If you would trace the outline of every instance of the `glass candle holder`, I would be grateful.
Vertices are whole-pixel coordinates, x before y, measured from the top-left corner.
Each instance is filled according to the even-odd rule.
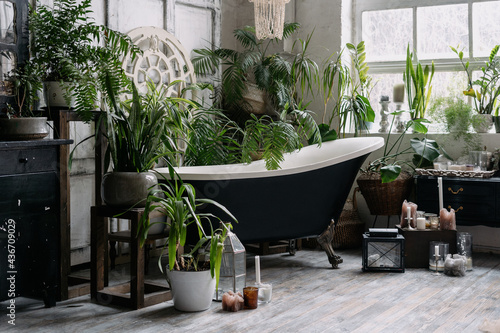
[[[428,219],[430,219],[430,229],[433,230],[438,230],[439,228],[439,217],[437,216],[432,216]]]
[[[259,290],[258,291],[258,302],[261,303],[268,303],[271,301],[272,295],[272,284],[262,283],[261,283],[257,285]]]
[[[449,253],[449,244],[444,242],[436,241],[430,241],[429,244],[429,269],[433,271],[444,272],[444,264],[446,257]],[[436,267],[437,264],[437,269]]]
[[[245,308],[250,309],[256,309],[258,305],[258,296],[259,288],[257,287],[245,287],[244,289],[243,287],[244,304]]]
[[[458,254],[465,256],[467,261],[466,266],[466,270],[468,271],[472,270],[472,236],[470,233],[464,232],[459,232],[457,235],[457,250]]]

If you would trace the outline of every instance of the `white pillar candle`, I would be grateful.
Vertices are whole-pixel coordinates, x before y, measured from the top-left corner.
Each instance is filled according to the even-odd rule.
[[[408,205],[407,208],[407,216],[408,224],[410,227],[411,219],[411,206]]]
[[[260,284],[261,280],[260,279],[260,258],[259,256],[255,256],[255,265],[256,279],[256,283],[259,284]]]
[[[444,207],[443,200],[443,188],[442,177],[438,177],[438,182],[439,200],[439,210],[440,210]]]
[[[436,257],[439,256],[439,245],[436,245],[435,248],[435,255]]]
[[[418,217],[417,220],[417,230],[425,230],[426,223],[426,219],[423,217]]]
[[[396,103],[403,103],[404,101],[404,84],[395,84],[393,88],[393,102]]]

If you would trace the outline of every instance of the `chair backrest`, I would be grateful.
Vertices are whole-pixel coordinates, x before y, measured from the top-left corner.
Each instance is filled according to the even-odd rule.
[[[155,84],[161,83],[166,85],[178,80],[181,82],[168,88],[167,96],[178,96],[181,90],[187,85],[196,83],[196,79],[193,66],[189,58],[189,54],[179,41],[175,36],[163,29],[151,26],[136,28],[128,33],[133,42],[143,51],[143,54],[137,57],[132,61],[130,55],[126,56],[123,61],[123,67],[127,74],[133,81],[140,92],[144,94],[147,90],[146,81],[151,79]]]

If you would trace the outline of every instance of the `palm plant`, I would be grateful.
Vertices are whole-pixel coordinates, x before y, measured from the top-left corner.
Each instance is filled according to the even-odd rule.
[[[254,27],[247,26],[242,29],[236,29],[233,34],[245,50],[240,52],[232,49],[220,48],[214,50],[207,48],[193,50],[197,54],[192,60],[197,75],[206,75],[211,74],[220,66],[224,67],[221,77],[221,94],[219,100],[223,109],[238,114],[249,111],[251,107],[244,99],[244,95],[247,90],[247,83],[254,82],[260,90],[266,92],[272,104],[274,110],[280,112],[284,109],[293,109],[296,104],[295,100],[297,84],[303,90],[312,91],[313,83],[316,78],[317,66],[307,55],[306,51],[310,40],[310,36],[304,41],[295,41],[294,46],[300,46],[301,50],[290,61],[283,55],[278,53],[268,54],[269,48],[278,42],[278,39],[260,40],[256,37]],[[297,23],[285,23],[283,37],[288,38],[301,26]]]

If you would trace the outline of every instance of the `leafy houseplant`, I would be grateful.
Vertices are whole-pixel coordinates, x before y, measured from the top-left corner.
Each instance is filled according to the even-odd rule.
[[[416,65],[414,65],[413,58],[414,54],[410,50],[409,44],[407,48],[406,65],[405,72],[403,73],[403,77],[407,94],[411,119],[419,118],[424,119],[426,111],[428,107],[432,90],[432,86],[431,84],[435,70],[434,66],[434,62],[432,62],[431,67],[428,66],[422,67],[421,63],[417,60]],[[419,122],[414,124],[418,126]]]
[[[473,98],[475,111],[481,116],[476,115],[473,120],[473,125],[477,132],[488,132],[492,124],[491,114],[498,116],[500,105],[498,101],[500,94],[500,57],[498,53],[500,49],[500,44],[493,47],[487,60],[481,70],[481,76],[477,79],[473,81],[469,61],[464,62],[463,56],[463,52],[451,47],[451,48],[458,56],[468,78],[468,84],[467,89],[462,93]]]
[[[31,41],[30,45],[31,57],[28,61],[38,66],[41,70],[40,81],[51,81],[64,82],[65,92],[64,97],[68,103],[72,96],[75,100],[75,109],[84,121],[88,121],[93,117],[90,111],[98,108],[98,95],[105,92],[98,89],[104,85],[98,83],[98,81],[104,81],[106,76],[112,75],[115,81],[124,80],[125,76],[122,71],[120,57],[130,52],[134,55],[141,52],[127,36],[101,25],[97,25],[89,15],[92,14],[91,5],[91,0],[55,0],[52,8],[37,2],[36,8],[31,7],[29,14],[29,28],[31,35]]]
[[[205,75],[213,73],[215,68],[224,67],[221,77],[220,94],[215,103],[220,103],[222,109],[229,111],[233,119],[238,120],[241,127],[250,117],[246,114],[252,111],[252,107],[245,99],[245,95],[248,90],[248,83],[254,83],[260,91],[268,96],[264,98],[269,100],[272,109],[278,113],[285,109],[293,110],[297,104],[295,100],[297,85],[304,91],[312,91],[312,84],[316,78],[317,64],[306,55],[310,37],[304,41],[298,41],[301,48],[300,52],[291,59],[284,54],[276,53],[268,54],[268,49],[278,42],[278,39],[260,40],[256,37],[254,27],[248,26],[242,29],[236,29],[233,34],[243,47],[243,51],[221,48],[213,50],[209,48],[193,50],[197,54],[192,60],[197,75]],[[289,38],[299,27],[299,23],[285,23],[283,38]]]
[[[171,166],[169,168],[170,179],[160,183],[158,189],[152,189],[149,193],[139,231],[139,237],[142,245],[146,239],[148,230],[151,226],[148,219],[149,213],[156,210],[168,217],[166,223],[169,228],[169,236],[165,246],[168,250],[167,279],[172,288],[174,305],[178,309],[184,311],[198,311],[205,310],[210,306],[213,294],[218,285],[223,251],[223,243],[227,233],[228,225],[223,223],[220,228],[213,229],[211,219],[219,220],[211,213],[200,213],[195,210],[201,205],[214,205],[219,208],[236,222],[236,218],[222,205],[210,199],[198,198],[194,187],[190,184],[182,182]],[[199,263],[196,253],[208,241],[210,242],[209,251],[209,274],[202,274],[206,267]],[[183,254],[181,249],[187,245],[188,233],[194,230],[197,235],[197,242],[189,253]],[[185,285],[182,280],[188,279],[188,275],[206,275],[197,285]],[[196,292],[194,305],[187,302],[193,298],[188,293]],[[204,228],[207,224],[211,227],[209,234]],[[158,263],[161,271],[163,272],[160,255]],[[206,219],[209,223],[201,223]],[[191,224],[196,228],[190,228]]]
[[[122,206],[131,206],[139,203],[143,205],[150,187],[156,185],[157,181],[156,175],[151,172],[147,172],[159,158],[172,152],[170,148],[162,151],[162,147],[172,147],[171,140],[165,134],[168,106],[163,96],[161,87],[156,87],[150,82],[148,86],[149,90],[147,94],[143,96],[139,95],[133,83],[131,83],[132,99],[121,103],[118,99],[116,88],[111,81],[111,77],[107,77],[105,87],[107,91],[108,101],[105,105],[105,109],[101,114],[100,121],[104,126],[108,143],[105,160],[105,170],[112,163],[113,171],[104,175],[102,182],[102,193],[104,201],[109,205]],[[133,190],[131,186],[137,180],[137,189]]]
[[[14,99],[17,105],[13,105],[7,104],[6,112],[0,115],[0,138],[7,140],[20,140],[41,139],[48,135],[47,121],[47,117],[36,117],[34,113],[35,104],[38,99],[38,92],[41,87],[40,81],[38,80],[39,70],[37,66],[30,63],[27,63],[16,68],[6,75],[6,79],[12,84]]]

